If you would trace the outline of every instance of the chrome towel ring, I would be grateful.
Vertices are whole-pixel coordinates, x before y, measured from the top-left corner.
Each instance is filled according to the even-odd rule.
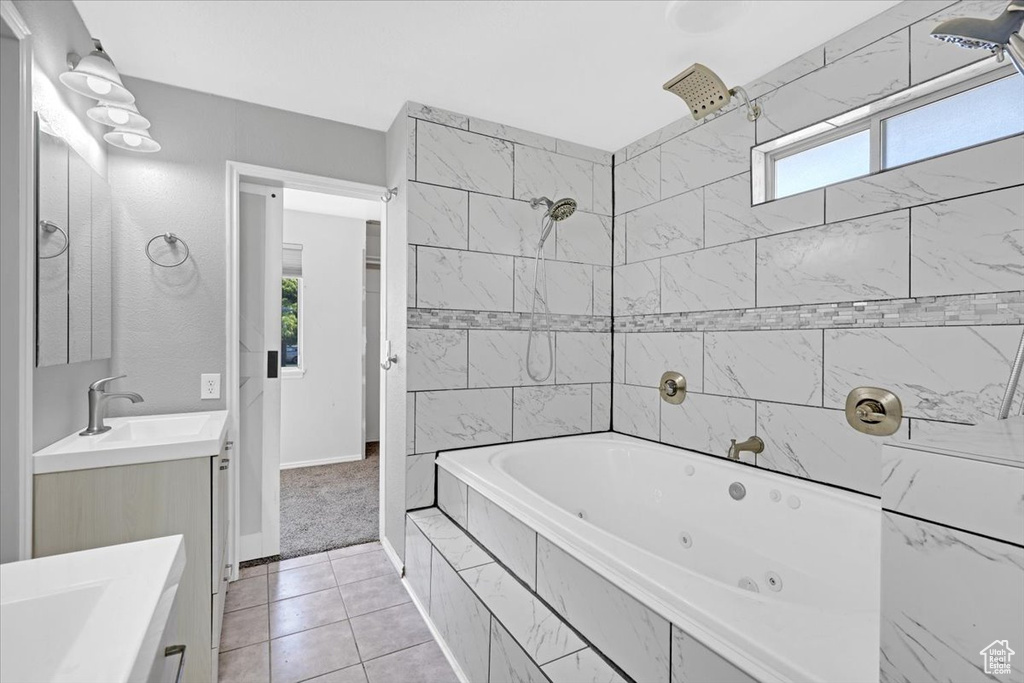
[[[58,252],[52,255],[46,256],[39,255],[38,259],[50,259],[55,258],[63,254],[68,250],[69,244],[69,239],[67,234],[59,225],[47,220],[39,220],[39,227],[48,233],[60,232],[64,239],[64,245]]]
[[[179,266],[185,262],[189,256],[189,247],[185,241],[172,232],[168,232],[161,235],[154,236],[147,244],[145,250],[147,256],[151,262],[158,266],[166,268],[171,268]],[[172,245],[179,242],[184,246],[185,253],[179,261],[171,264],[160,263],[154,259],[150,251],[151,246],[153,242],[160,238],[164,239],[167,243]]]

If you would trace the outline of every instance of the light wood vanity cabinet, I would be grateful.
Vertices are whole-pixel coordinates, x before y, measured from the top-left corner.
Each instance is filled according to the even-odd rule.
[[[39,557],[177,534],[184,534],[187,563],[179,586],[177,602],[177,641],[186,644],[185,682],[216,681],[218,649],[230,563],[227,544],[230,535],[228,493],[230,442],[215,456],[40,474],[34,477],[34,557]]]

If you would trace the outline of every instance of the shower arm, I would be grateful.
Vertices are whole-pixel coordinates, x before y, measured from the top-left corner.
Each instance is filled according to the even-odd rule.
[[[736,96],[739,95],[743,101],[747,109],[746,118],[752,123],[758,119],[762,112],[760,105],[756,103],[752,103],[745,89],[739,86],[737,86],[730,89],[728,93],[732,96]]]

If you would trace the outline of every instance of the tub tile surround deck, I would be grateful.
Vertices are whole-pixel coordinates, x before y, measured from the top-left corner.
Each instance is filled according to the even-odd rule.
[[[590,647],[562,619],[460,528],[439,507],[409,512],[406,529],[407,558],[406,575],[418,598],[428,609],[436,627],[455,656],[469,680],[494,683],[515,681],[537,683],[623,683],[627,680]],[[445,553],[451,546],[451,527],[460,537],[459,546],[473,546],[473,556],[487,559],[480,564],[459,570],[464,555]]]
[[[846,597],[827,598],[817,591],[838,589],[810,579],[818,573],[835,576],[835,548],[798,566],[773,555],[769,547],[752,547],[744,557],[731,555],[739,548],[702,530],[699,545],[707,552],[732,558],[727,567],[694,566],[692,576],[684,568],[688,561],[659,539],[674,538],[678,528],[664,516],[697,490],[722,492],[703,501],[713,517],[730,516],[735,503],[726,493],[733,468],[727,463],[708,463],[699,455],[682,455],[696,467],[685,467],[672,449],[615,434],[567,437],[554,441],[447,452],[438,462],[437,479],[450,494],[438,498],[439,509],[410,513],[468,520],[460,530],[466,539],[479,545],[524,590],[571,626],[578,636],[629,679],[640,681],[746,681],[761,680],[840,680],[844,671],[850,680],[872,680],[878,665],[876,655],[878,611],[864,608],[877,593],[877,542],[878,506],[857,495],[795,480],[776,485],[770,475],[747,468],[745,510],[771,528],[799,515],[804,524],[818,518],[869,545],[860,559],[852,552],[842,561],[851,573]],[[763,603],[759,598],[747,601],[728,583],[742,578],[744,565],[758,583],[764,567],[803,575],[776,607],[767,631]],[[639,504],[609,517],[598,512],[616,487],[613,477],[626,471],[660,472],[659,478],[626,482],[626,496]],[[593,457],[598,479],[582,480],[582,491],[549,486]],[[536,578],[518,575],[511,567],[528,554],[536,553]],[[836,655],[803,657],[798,643],[815,642],[818,654],[840,647]],[[565,452],[570,461],[543,466],[557,452]],[[806,598],[822,602],[808,614]],[[510,532],[513,536],[493,545],[489,540]],[[667,480],[691,481],[696,483],[673,487]],[[782,544],[798,543],[798,537],[783,537]],[[738,625],[753,620],[749,633]],[[638,528],[636,538],[621,527]],[[586,522],[574,519],[579,508]]]
[[[242,569],[239,580],[229,585],[220,645],[219,680],[223,683],[280,683],[306,680],[327,683],[389,683],[396,680],[435,683],[458,680],[378,542]]]
[[[443,469],[438,469],[438,481],[453,480],[448,487],[468,489],[468,493],[440,498],[439,507],[410,512],[407,521],[407,576],[422,601],[431,603],[440,596],[451,601],[450,574],[457,574],[470,591],[462,596],[478,610],[463,609],[474,615],[475,629],[468,633],[437,625],[458,659],[462,649],[473,666],[483,667],[471,644],[484,641],[485,621],[477,615],[482,611],[490,611],[490,681],[587,682],[664,681],[674,683],[717,680],[750,683],[755,680],[554,545]],[[536,557],[536,576],[519,576],[508,565],[526,554]],[[492,546],[482,539],[495,539],[509,528],[509,519],[521,528],[514,529],[515,543],[510,547],[507,539]],[[467,546],[473,547],[476,566],[460,570]],[[445,575],[440,589],[424,577],[440,571]],[[468,519],[468,532],[450,520],[456,517]],[[449,556],[453,534],[458,536],[457,551]],[[429,585],[429,595],[418,592]]]

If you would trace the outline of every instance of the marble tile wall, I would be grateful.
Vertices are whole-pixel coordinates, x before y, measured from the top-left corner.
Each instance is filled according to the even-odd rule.
[[[1024,642],[1024,624],[1019,611],[1024,599],[1024,547],[886,511],[883,515],[882,537],[881,682],[928,680],[965,682],[1024,679],[1024,666],[1019,656],[1011,657],[1009,674],[986,675],[982,651],[995,640],[1007,640],[1011,648],[1020,651],[1018,644]]]
[[[429,106],[411,103],[407,107],[410,142],[408,200],[409,281],[407,353],[405,363],[408,391],[407,508],[433,504],[434,479],[433,458],[437,450],[610,429],[611,413],[612,153]],[[578,201],[578,213],[557,226],[545,246],[554,368],[549,379],[537,385],[525,371],[536,251],[542,212],[531,208],[528,199],[542,195],[555,198],[569,195]],[[549,351],[544,336],[534,338],[536,359],[546,363]]]
[[[753,206],[749,148],[967,65],[985,55],[952,47],[929,37],[936,23],[953,17],[996,17],[1006,4],[981,0],[923,0],[901,3],[746,86],[765,111],[753,125],[734,107],[698,123],[685,117],[626,146],[614,156],[612,430],[721,457],[731,440],[758,434],[766,450],[745,460],[763,469],[880,497],[884,511],[882,551],[881,681],[988,681],[980,651],[995,639],[1024,644],[1024,624],[1018,615],[1024,583],[1020,498],[1022,469],[881,446],[994,419],[1024,322],[1024,136],[1018,135],[883,172]],[[905,417],[896,435],[883,439],[860,434],[847,425],[843,408],[848,391],[863,385],[891,388],[901,399]],[[743,674],[705,650],[672,627],[672,680],[745,680]],[[690,393],[682,406],[661,402],[655,383],[665,369],[684,373]],[[1024,678],[1019,655],[1009,678]]]
[[[967,64],[978,57],[929,38],[930,29],[944,18],[998,14],[1000,3],[937,1],[902,3],[746,86],[765,111],[753,125],[737,107],[699,122],[686,117],[617,151],[614,162],[612,430],[723,457],[731,439],[760,434],[768,447],[756,460],[757,467],[880,496],[882,441],[849,429],[842,412],[846,395],[854,386],[888,387],[900,397],[907,417],[896,439],[935,423],[971,424],[994,417],[1024,319],[1024,136],[1015,136],[877,174],[753,206],[750,147],[852,109]],[[680,407],[660,402],[655,384],[666,369],[685,374],[690,394]]]

